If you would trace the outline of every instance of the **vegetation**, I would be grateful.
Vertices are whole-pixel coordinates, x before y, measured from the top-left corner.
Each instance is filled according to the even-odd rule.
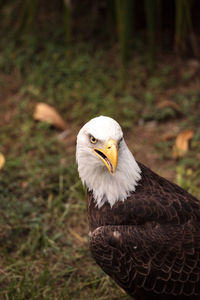
[[[0,299],[7,300],[46,299],[82,299],[116,300],[131,299],[112,282],[92,260],[89,249],[85,191],[78,176],[75,160],[75,142],[78,129],[91,117],[102,114],[108,115],[117,119],[124,129],[127,142],[137,159],[146,164],[161,175],[175,181],[200,199],[200,165],[199,161],[200,145],[200,130],[199,126],[200,106],[199,61],[188,57],[183,61],[174,59],[173,52],[156,61],[154,72],[150,73],[146,63],[145,43],[140,37],[135,38],[134,53],[129,59],[126,69],[128,75],[122,88],[117,70],[121,67],[117,47],[110,47],[104,42],[100,47],[97,40],[85,43],[83,38],[72,43],[69,52],[62,38],[62,26],[46,29],[38,33],[31,25],[27,25],[27,32],[21,35],[20,31],[24,29],[18,19],[13,29],[9,31],[4,29],[11,26],[7,18],[1,28],[0,75],[1,100],[0,115],[0,152],[6,157],[6,164],[0,172]],[[37,102],[45,102],[56,108],[68,124],[66,137],[46,123],[33,121],[33,112]],[[185,129],[191,129],[194,133],[189,150],[184,157],[173,158],[173,146],[178,133]],[[4,12],[8,16],[15,11],[11,0],[9,5],[4,5]],[[66,39],[70,45],[72,37],[68,31]],[[66,7],[65,14],[70,15],[70,7]],[[29,21],[22,21],[27,24],[31,24],[32,16]],[[28,8],[31,1],[25,1]],[[112,5],[108,14],[112,15]]]
[[[178,1],[172,0],[168,1],[154,0],[144,0],[139,2],[132,0],[118,1],[120,0],[106,0],[96,1],[92,0],[78,1],[63,0],[57,1],[51,1],[50,6],[48,1],[28,0],[23,1],[19,0],[13,1],[2,1],[1,7],[3,7],[6,18],[9,18],[9,22],[5,22],[7,27],[12,26],[19,37],[39,30],[49,33],[52,27],[59,26],[62,33],[61,38],[65,45],[69,59],[71,51],[71,47],[77,43],[77,39],[94,38],[101,41],[105,37],[111,46],[118,40],[119,42],[122,75],[125,76],[124,68],[131,53],[133,53],[138,36],[142,38],[144,43],[147,43],[147,55],[149,66],[153,67],[156,54],[163,48],[169,47],[174,48],[177,54],[186,54],[188,51],[197,57],[199,56],[196,37],[198,33],[194,29],[193,23],[197,24],[199,19],[198,13],[200,6],[198,0],[189,1],[185,0]]]

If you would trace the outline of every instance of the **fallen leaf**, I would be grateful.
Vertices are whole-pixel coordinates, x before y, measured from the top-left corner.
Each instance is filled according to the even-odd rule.
[[[173,158],[177,158],[181,157],[185,155],[189,149],[189,143],[192,138],[193,138],[194,134],[195,133],[191,130],[185,130],[181,132],[180,132],[176,138],[175,143],[173,149]]]
[[[43,121],[55,126],[56,127],[60,129],[65,130],[67,126],[66,123],[58,113],[53,107],[47,104],[43,103],[38,103],[36,106],[33,116],[34,119],[39,121]]]
[[[2,169],[5,163],[5,158],[3,154],[1,152],[0,155],[0,171]]]
[[[157,104],[158,109],[159,108],[171,108],[177,112],[180,113],[181,111],[181,109],[179,105],[174,102],[170,100],[164,100],[160,102]]]

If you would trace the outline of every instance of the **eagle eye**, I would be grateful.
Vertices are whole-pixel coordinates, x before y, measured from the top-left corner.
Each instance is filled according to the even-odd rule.
[[[96,144],[97,143],[97,139],[91,135],[90,136],[90,141],[92,144]]]

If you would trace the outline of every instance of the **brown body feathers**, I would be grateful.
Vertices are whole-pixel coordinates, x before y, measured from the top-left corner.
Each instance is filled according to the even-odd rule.
[[[110,276],[128,293],[138,299],[158,300],[167,299],[200,299],[200,201],[178,186],[159,176],[143,165],[138,163],[141,170],[142,179],[139,181],[135,191],[124,202],[120,201],[116,202],[111,209],[109,202],[107,202],[100,208],[97,207],[94,201],[92,192],[88,192],[88,215],[91,234],[90,246],[92,255],[99,266]]]

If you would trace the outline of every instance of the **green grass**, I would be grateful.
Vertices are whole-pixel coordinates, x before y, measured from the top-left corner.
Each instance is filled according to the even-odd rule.
[[[149,74],[144,63],[144,56],[138,53],[130,63],[125,89],[121,88],[118,71],[119,63],[114,50],[96,48],[91,44],[87,46],[81,43],[73,49],[71,62],[67,60],[66,53],[57,36],[52,37],[52,41],[40,40],[33,36],[26,40],[26,45],[4,35],[1,43],[6,45],[0,53],[0,86],[2,91],[0,117],[0,151],[6,156],[6,164],[0,172],[0,298],[5,300],[48,299],[92,299],[107,300],[130,299],[101,270],[92,260],[89,250],[85,191],[78,177],[75,159],[75,137],[81,125],[90,118],[100,114],[105,114],[116,118],[124,128],[129,144],[134,143],[144,154],[147,150],[142,144],[137,142],[136,134],[139,129],[144,141],[146,140],[153,149],[148,161],[142,161],[150,164],[155,171],[162,170],[164,176],[169,168],[173,168],[173,180],[200,198],[200,167],[199,163],[200,141],[200,133],[198,125],[200,114],[199,90],[198,80],[179,76],[175,66],[161,60],[153,73]],[[45,102],[54,106],[68,123],[69,135],[63,140],[59,138],[59,132],[47,124],[34,121],[32,115],[37,102]],[[161,133],[168,133],[170,124],[178,127],[177,132],[183,129],[191,128],[196,132],[191,144],[191,149],[184,158],[175,161],[172,157],[172,147],[175,137],[169,141],[160,141]],[[168,96],[181,107],[181,118],[172,110],[163,110],[155,109],[157,101]],[[144,133],[153,130],[156,142],[147,139]],[[152,121],[156,123],[156,127],[151,127]],[[180,70],[181,74],[187,71],[186,66],[184,71]],[[155,152],[158,158],[154,159]]]

